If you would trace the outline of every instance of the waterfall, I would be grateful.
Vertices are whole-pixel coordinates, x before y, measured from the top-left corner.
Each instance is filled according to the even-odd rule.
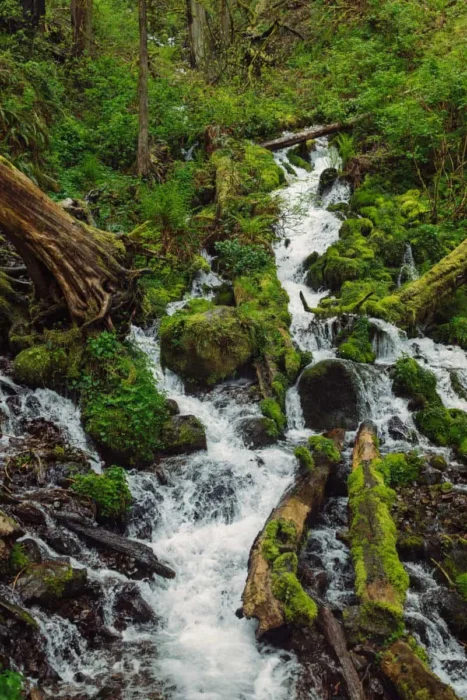
[[[206,427],[208,451],[165,459],[162,465],[168,485],[161,486],[156,473],[131,471],[128,476],[134,503],[126,534],[145,542],[177,572],[174,580],[131,581],[153,613],[155,622],[144,625],[133,623],[119,633],[114,603],[118,592],[130,579],[103,566],[96,554],[80,543],[80,552],[70,562],[88,568],[88,576],[105,598],[104,618],[109,633],[118,639],[118,656],[109,648],[90,645],[70,621],[38,610],[34,611],[46,641],[49,659],[61,682],[47,697],[88,698],[116,677],[125,700],[145,700],[159,696],[159,690],[167,700],[283,700],[296,698],[297,660],[293,655],[255,642],[255,622],[236,618],[246,577],[249,550],[270,512],[292,480],[298,464],[292,451],[312,433],[305,428],[297,385],[288,389],[286,403],[288,430],[285,441],[257,451],[245,447],[238,425],[248,416],[259,416],[258,404],[251,400],[248,380],[228,380],[205,394],[189,394],[180,378],[161,367],[158,333],[156,327],[145,331],[133,327],[130,338],[148,357],[156,382],[178,405],[182,414],[194,414]],[[281,230],[274,248],[279,279],[290,297],[291,336],[300,349],[313,351],[313,362],[336,356],[335,341],[341,328],[339,319],[320,321],[303,309],[300,292],[314,308],[327,292],[312,292],[305,282],[304,260],[313,252],[323,253],[338,238],[341,221],[325,208],[331,203],[349,200],[349,186],[338,180],[323,200],[316,196],[321,173],[337,155],[330,152],[326,139],[318,139],[312,155],[312,173],[295,166],[295,175],[286,174],[287,186],[275,194],[280,200],[282,215]],[[452,370],[467,384],[467,359],[462,351],[424,339],[409,339],[392,325],[372,318],[375,335],[374,345],[378,358],[375,366],[351,365],[358,379],[364,416],[376,421],[384,441],[383,449],[411,449],[411,444],[390,439],[388,423],[395,416],[415,431],[406,401],[393,396],[387,366],[405,353],[414,357],[435,372],[445,405],[467,409],[467,403],[456,395],[451,384]],[[329,498],[305,546],[303,557],[310,567],[323,572],[327,582],[325,600],[339,610],[353,601],[353,576],[348,547],[335,535],[347,524],[347,497]],[[45,390],[29,391],[17,386],[3,375],[0,379],[0,407],[7,417],[8,434],[21,435],[21,418],[28,412],[45,416],[64,428],[71,442],[90,453],[96,470],[100,463],[81,429],[79,411],[71,402]],[[422,592],[411,588],[406,622],[420,621],[416,632],[427,645],[434,669],[466,699],[467,687],[459,678],[459,664],[466,663],[465,655],[443,626],[442,619],[423,610]],[[192,297],[210,298],[222,281],[214,272],[199,272],[186,299],[169,305],[168,314],[176,313]],[[8,397],[11,392],[19,396],[20,418],[10,408]],[[403,266],[415,273],[410,246],[405,253]],[[56,554],[40,539],[37,544],[53,558]],[[424,591],[433,591],[431,580],[422,576]],[[285,161],[287,149],[274,155],[279,165]],[[445,642],[431,641],[439,633]],[[409,279],[401,268],[400,281]],[[351,435],[345,453],[348,461]],[[12,438],[2,437],[3,447]]]
[[[405,282],[410,282],[418,279],[418,275],[414,261],[412,249],[410,244],[406,244],[402,262],[398,278],[397,286],[400,288]]]

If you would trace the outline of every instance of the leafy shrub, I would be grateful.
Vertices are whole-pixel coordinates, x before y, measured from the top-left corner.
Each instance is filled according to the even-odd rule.
[[[375,464],[378,471],[382,473],[386,484],[391,487],[397,487],[409,485],[418,478],[424,460],[415,452],[410,452],[406,454],[402,453],[395,453],[386,455],[382,460],[378,460]]]
[[[97,515],[106,518],[115,518],[120,519],[125,515],[132,502],[132,497],[128,485],[125,471],[119,467],[114,466],[105,470],[104,474],[98,474],[93,472],[86,474],[79,474],[74,477],[72,488],[78,494],[89,497],[97,505]]]
[[[248,273],[260,271],[270,266],[272,262],[270,253],[261,246],[251,244],[243,245],[237,238],[216,243],[216,249],[221,257],[221,263],[226,272],[234,276],[241,276]]]

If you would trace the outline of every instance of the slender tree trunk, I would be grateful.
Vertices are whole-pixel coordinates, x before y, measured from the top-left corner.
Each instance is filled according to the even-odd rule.
[[[150,168],[149,145],[149,115],[148,92],[148,51],[147,28],[147,0],[139,0],[139,33],[140,37],[139,54],[139,81],[138,86],[139,108],[139,131],[137,161],[137,172],[139,176],[146,177],[149,173]]]
[[[80,56],[86,51],[90,50],[92,38],[92,27],[93,5],[93,0],[71,0],[71,17],[73,32],[73,51],[75,55]]]
[[[46,7],[45,4],[45,0],[22,0],[22,5],[24,14],[29,21],[35,26],[37,26],[40,20],[45,14]]]
[[[37,297],[57,302],[64,298],[71,318],[79,323],[108,319],[114,294],[128,286],[129,272],[116,260],[123,251],[113,235],[93,228],[73,218],[58,205],[46,196],[36,185],[0,155],[0,228],[4,236],[12,243],[23,260],[34,285]]]

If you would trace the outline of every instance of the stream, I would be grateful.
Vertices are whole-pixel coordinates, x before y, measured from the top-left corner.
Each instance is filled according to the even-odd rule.
[[[240,607],[250,548],[270,512],[292,480],[297,464],[293,452],[295,445],[304,443],[311,432],[305,428],[297,388],[289,389],[286,405],[289,429],[283,443],[255,451],[245,446],[238,427],[244,417],[259,415],[258,403],[251,398],[251,382],[243,379],[226,381],[207,393],[188,394],[181,379],[160,366],[157,328],[145,331],[133,327],[131,338],[150,359],[158,385],[178,404],[181,414],[194,414],[207,428],[207,451],[163,460],[168,483],[162,487],[155,473],[130,471],[129,484],[135,503],[126,534],[151,545],[157,555],[177,572],[176,579],[135,582],[143,598],[154,612],[156,624],[132,625],[120,633],[116,626],[115,593],[127,579],[113,570],[102,568],[93,552],[81,543],[79,554],[70,559],[75,566],[87,566],[89,578],[105,593],[104,614],[109,633],[119,638],[119,658],[105,649],[93,649],[72,624],[56,615],[33,610],[46,639],[49,661],[61,679],[59,698],[93,698],[108,678],[115,677],[123,684],[125,700],[160,698],[176,700],[293,700],[299,669],[294,654],[256,643],[255,622],[237,618],[234,612]],[[313,308],[327,292],[312,292],[305,282],[304,260],[314,251],[321,253],[337,239],[342,220],[326,209],[332,203],[348,201],[351,190],[339,179],[321,199],[317,194],[320,173],[338,162],[337,153],[321,138],[312,155],[313,172],[296,168],[296,175],[287,174],[287,186],[278,192],[283,214],[275,251],[279,279],[289,294],[293,341],[303,350],[313,351],[313,362],[335,356],[334,342],[340,325],[336,319],[319,322],[302,308],[300,291]],[[413,449],[413,444],[391,437],[388,425],[395,415],[412,431],[416,431],[406,401],[393,396],[387,368],[404,353],[412,356],[435,373],[445,406],[467,410],[467,402],[456,396],[451,383],[453,372],[467,390],[467,357],[459,348],[438,345],[426,338],[409,339],[392,325],[375,320],[378,330],[374,343],[377,359],[374,366],[354,365],[361,386],[365,415],[377,423],[384,452]],[[426,648],[433,668],[461,697],[467,699],[466,657],[437,612],[433,588],[440,588],[429,571],[411,564],[407,569],[416,584],[409,591],[406,622]],[[339,612],[353,597],[353,578],[349,550],[335,535],[347,525],[347,499],[344,495],[330,497],[304,548],[304,557],[312,569],[325,571],[324,601]],[[90,452],[96,469],[100,464],[81,428],[79,411],[71,402],[47,390],[33,391],[15,387],[21,398],[20,416],[41,415],[63,427],[71,443]],[[7,405],[9,378],[0,377],[1,406],[9,417],[5,433],[20,434],[22,424]],[[212,273],[199,272],[191,296],[208,296],[221,281]],[[445,453],[418,436],[420,448],[428,452]],[[407,251],[402,262],[406,279],[412,259]],[[45,542],[37,542],[51,558],[59,558]],[[286,160],[286,150],[275,154],[279,165]],[[169,314],[181,307],[187,300],[170,305]],[[353,434],[348,434],[346,456],[348,461]],[[7,451],[10,438],[2,437],[2,447]]]

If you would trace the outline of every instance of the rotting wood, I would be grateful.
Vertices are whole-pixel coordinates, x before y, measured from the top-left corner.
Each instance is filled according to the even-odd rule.
[[[319,137],[331,135],[339,132],[351,129],[354,124],[345,125],[341,123],[334,123],[323,127],[316,127],[291,134],[287,134],[276,139],[266,141],[261,143],[261,147],[274,151],[301,143],[308,140],[314,139]]]
[[[365,700],[365,694],[359,677],[354,665],[350,654],[347,648],[347,644],[343,630],[341,626],[329,608],[323,606],[320,610],[318,620],[321,628],[328,643],[334,651],[340,663],[342,671],[346,684],[350,700]]]

